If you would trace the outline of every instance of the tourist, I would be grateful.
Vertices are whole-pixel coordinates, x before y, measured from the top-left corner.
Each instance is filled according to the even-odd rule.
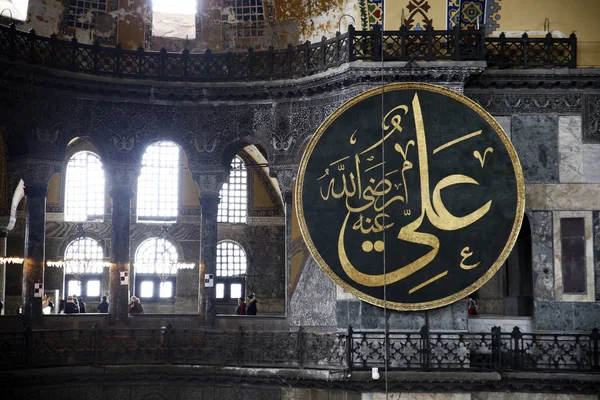
[[[50,300],[48,296],[49,295],[44,294],[42,301],[42,308],[43,314],[50,314],[51,312]]]
[[[247,296],[246,316],[247,315],[256,315],[257,313],[257,301],[254,294],[252,293]]]
[[[76,295],[72,295],[73,302],[77,308],[78,312],[77,310],[78,314],[80,311],[80,309],[77,296]]]
[[[238,305],[235,312],[236,315],[246,315],[246,304],[243,300],[243,298],[238,298],[237,303],[238,301]]]
[[[73,296],[69,295],[67,298],[67,302],[65,304],[64,313],[67,314],[79,313],[80,312],[78,307],[74,300]]]
[[[129,306],[129,314],[140,314],[144,312],[143,306],[141,304],[139,300],[136,296],[132,296],[131,298],[131,302]]]
[[[86,313],[86,303],[85,305],[83,297],[79,297],[78,299],[78,303],[80,311],[80,313]]]
[[[66,303],[64,299],[61,299],[59,302],[59,314],[64,314],[65,309],[65,305]]]
[[[108,304],[107,300],[107,296],[103,296],[102,299],[101,303],[97,306],[97,311],[100,313],[108,313],[109,304]]]

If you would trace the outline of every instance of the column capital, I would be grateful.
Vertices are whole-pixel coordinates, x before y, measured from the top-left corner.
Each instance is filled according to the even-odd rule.
[[[117,163],[108,163],[103,166],[106,174],[109,192],[113,198],[131,199],[134,195],[137,185],[137,180],[141,171],[140,165]]]
[[[46,197],[48,182],[56,172],[60,172],[62,169],[62,163],[52,160],[47,160],[31,158],[28,158],[11,163],[11,170],[24,181],[25,188],[24,190],[26,196],[38,197]]]
[[[284,202],[291,202],[293,197],[293,190],[298,169],[298,164],[279,164],[270,166],[269,170],[270,172],[270,176],[277,179],[283,198]]]
[[[227,180],[229,176],[229,171],[223,167],[213,167],[215,168],[205,169],[191,170],[192,176],[196,182],[200,191],[200,199],[206,196],[219,196],[219,193],[223,185]]]

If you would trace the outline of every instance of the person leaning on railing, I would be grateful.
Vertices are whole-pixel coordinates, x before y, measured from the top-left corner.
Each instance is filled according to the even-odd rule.
[[[140,314],[144,312],[144,309],[139,300],[136,296],[132,296],[131,298],[131,302],[129,306],[129,313],[130,315],[135,314]]]
[[[64,313],[67,314],[79,313],[79,307],[74,302],[73,296],[69,295],[67,298],[67,302],[65,304]]]

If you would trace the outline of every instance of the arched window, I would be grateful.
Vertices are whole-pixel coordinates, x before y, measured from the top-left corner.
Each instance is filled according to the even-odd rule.
[[[101,160],[96,154],[86,151],[82,151],[73,155],[68,162],[66,170],[65,203],[65,221],[102,221],[104,213],[104,202],[105,198],[104,189],[105,185],[104,178],[104,173]]]
[[[178,253],[173,243],[167,239],[160,237],[155,237],[146,240],[140,244],[135,254],[136,292],[137,296],[144,299],[173,298],[175,293],[175,283],[177,271]]]
[[[247,209],[247,171],[244,163],[241,158],[236,156],[232,161],[229,178],[228,182],[224,184],[220,192],[220,201],[218,211],[218,222],[239,223],[246,223]]]
[[[215,285],[216,291],[216,298],[228,301],[231,299],[244,298],[245,288],[245,277],[247,266],[247,260],[245,251],[238,243],[231,241],[222,241],[217,246],[216,275]]]
[[[104,255],[102,247],[96,240],[88,237],[83,237],[75,240],[70,243],[65,250],[64,258],[65,262],[65,271],[66,293],[68,295],[82,296],[87,299],[91,299],[99,298],[101,294],[101,287],[103,267],[102,262]]]
[[[180,149],[174,142],[162,141],[151,145],[147,148],[142,160],[142,167],[140,176],[138,180],[137,207],[137,221],[152,222],[176,222],[178,213]]]

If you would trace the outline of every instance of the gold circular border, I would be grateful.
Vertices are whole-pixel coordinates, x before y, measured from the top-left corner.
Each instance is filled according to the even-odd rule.
[[[517,239],[523,219],[525,200],[525,189],[522,168],[515,149],[502,128],[492,116],[477,103],[463,95],[449,89],[437,85],[422,83],[403,82],[391,84],[368,90],[347,101],[338,108],[322,123],[308,143],[301,160],[296,183],[295,201],[298,221],[303,238],[312,256],[322,269],[339,285],[360,299],[371,304],[400,311],[421,311],[441,307],[457,301],[465,297],[481,287],[498,271],[509,255]],[[387,301],[365,294],[351,286],[334,273],[318,252],[309,234],[304,216],[303,197],[303,191],[304,177],[309,159],[320,138],[329,127],[337,118],[351,107],[368,98],[397,90],[422,90],[441,94],[456,100],[470,108],[477,113],[492,127],[503,143],[509,155],[514,169],[517,187],[517,207],[515,219],[511,233],[503,250],[495,262],[483,276],[469,286],[454,294],[434,301],[418,303],[402,303]]]

